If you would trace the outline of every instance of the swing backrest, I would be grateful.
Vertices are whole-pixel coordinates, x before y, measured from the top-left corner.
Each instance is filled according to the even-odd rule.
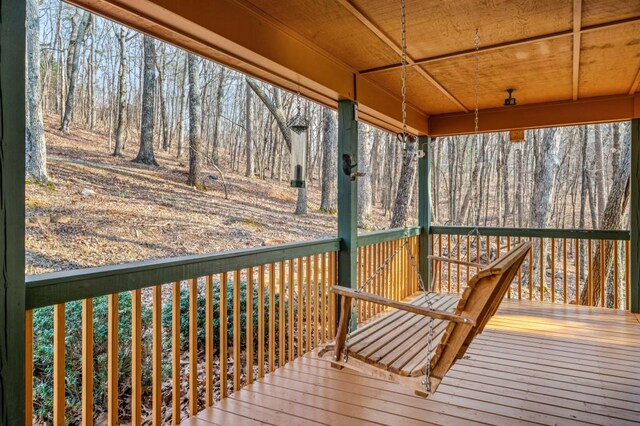
[[[531,242],[526,242],[516,246],[505,255],[499,258],[485,268],[478,271],[468,283],[456,308],[455,315],[473,319],[476,325],[471,325],[462,323],[450,322],[431,360],[431,376],[437,379],[441,379],[457,359],[461,358],[476,335],[482,332],[490,318],[494,315],[528,253],[531,248]]]

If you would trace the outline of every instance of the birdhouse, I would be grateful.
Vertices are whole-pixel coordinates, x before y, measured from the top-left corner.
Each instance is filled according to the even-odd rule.
[[[290,183],[291,187],[300,188],[305,188],[306,166],[307,136],[308,128],[308,122],[306,118],[301,115],[299,109],[295,116],[289,121],[288,126],[291,130],[291,152],[290,169]]]
[[[525,130],[510,130],[509,133],[509,139],[511,143],[523,142],[527,139],[526,138]]]

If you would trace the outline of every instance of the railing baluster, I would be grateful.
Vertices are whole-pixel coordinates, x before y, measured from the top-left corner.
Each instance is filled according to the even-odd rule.
[[[288,315],[288,327],[289,361],[293,361],[295,355],[294,350],[294,326],[295,322],[294,311],[294,302],[295,276],[294,272],[295,262],[293,258],[288,261],[289,267],[289,280],[288,295],[289,293],[288,302],[288,306],[289,310]]]
[[[546,268],[544,260],[544,238],[539,238],[540,242],[539,251],[539,283],[540,301],[544,303],[544,288],[545,270]]]
[[[467,247],[466,256],[466,260],[471,263],[471,239],[469,235],[467,235],[466,238],[466,249]],[[466,267],[465,284],[465,288],[470,278],[470,267],[468,264]]]
[[[235,393],[239,391],[241,386],[241,362],[240,353],[241,335],[240,331],[241,317],[240,319],[241,311],[241,294],[240,289],[241,281],[240,270],[235,270],[233,274],[233,353],[233,392]]]
[[[555,303],[555,244],[555,238],[551,238],[551,284],[550,288],[551,294],[551,303]]]
[[[308,256],[306,259],[305,288],[306,289],[305,306],[306,311],[305,316],[306,337],[305,342],[305,352],[309,352],[311,349],[311,306],[312,302],[311,287],[311,277],[312,273],[311,270],[312,256]]]
[[[447,290],[450,294],[451,292],[451,262],[447,262]],[[449,233],[447,236],[447,257],[450,258],[452,257],[451,248],[451,236]]]
[[[118,304],[119,299],[118,294],[112,294],[108,296],[108,355],[107,362],[108,366],[107,379],[107,423],[110,425],[116,425],[118,422],[118,358],[119,352],[118,343],[118,314],[119,308]]]
[[[278,336],[279,340],[279,350],[278,363],[279,367],[284,366],[285,362],[285,309],[284,309],[286,289],[285,278],[286,274],[285,267],[285,262],[281,261],[279,264],[279,290],[278,288],[279,301],[278,305],[279,315]]]
[[[529,286],[529,301],[533,300],[533,251],[533,246],[532,244],[532,248],[529,252],[529,278],[528,282]],[[533,241],[532,237],[530,237],[528,241],[532,243]]]
[[[519,269],[518,267],[518,300],[521,301],[522,299],[522,273],[523,265],[521,265]],[[521,237],[520,238],[519,236],[517,241],[519,245],[521,242]]]
[[[513,280],[509,285],[507,292],[507,298],[510,299],[511,299],[511,295],[513,283]],[[509,235],[508,237],[506,237],[507,247],[507,251],[508,253],[511,249],[511,238]],[[498,257],[500,257],[500,239],[499,237],[498,252]]]
[[[198,410],[198,388],[197,365],[198,358],[197,343],[197,278],[193,278],[189,280],[189,412],[190,416],[196,415]]]
[[[265,349],[265,339],[264,308],[264,270],[265,268],[263,264],[258,267],[258,378],[264,378]]]
[[[619,290],[619,286],[618,265],[619,261],[618,260],[618,241],[612,241],[613,245],[613,249],[614,255],[613,257],[614,261],[614,265],[613,272],[614,270],[613,281],[613,288],[614,292],[613,297],[614,297],[613,306],[614,310],[619,308],[618,294]]]
[[[219,360],[220,366],[220,398],[222,399],[226,398],[228,394],[227,381],[227,376],[228,372],[227,367],[228,362],[227,353],[227,349],[228,327],[227,323],[228,319],[227,310],[227,296],[228,276],[227,272],[222,272],[220,279],[219,306],[219,330],[220,334],[219,338],[220,346],[219,350],[220,356]]]
[[[275,369],[275,302],[275,264],[272,262],[269,266],[269,312],[268,319],[269,339],[268,350],[269,354],[268,359],[268,364],[269,372],[273,372]]]
[[[253,275],[253,267],[248,267],[246,273],[246,349],[247,365],[246,376],[247,384],[252,384],[254,380],[253,368],[254,362],[254,329],[253,325],[254,317],[253,315],[254,311],[254,303],[253,292],[254,288]]]
[[[591,238],[587,241],[587,245],[588,263],[589,261],[588,270],[589,272],[587,276],[587,295],[589,299],[586,305],[593,306],[593,272],[592,274],[593,268],[593,258],[591,250],[592,249],[591,244]],[[580,293],[575,296],[580,300]]]
[[[142,311],[142,305],[141,290],[139,289],[131,292],[132,303],[131,301],[132,310],[131,314],[132,318],[132,346],[131,351],[132,355],[131,362],[131,423],[134,426],[140,426],[142,422]],[[82,304],[84,309],[84,303],[90,299],[85,299]],[[83,387],[90,386],[83,383]],[[91,363],[93,357],[91,355]]]
[[[605,308],[605,277],[606,273],[605,268],[605,244],[604,240],[600,240],[600,252],[599,256],[600,264],[600,306]]]
[[[329,339],[333,339],[335,336],[335,331],[337,326],[336,313],[336,297],[330,294],[329,299]],[[337,271],[336,264],[337,252],[330,252],[330,287],[336,285],[337,281]]]
[[[93,298],[82,299],[82,426],[93,426],[93,363],[94,359],[93,352]],[[135,362],[141,360],[132,358],[132,377],[136,377],[133,369],[133,365],[140,366]],[[132,422],[137,416],[132,412]],[[137,395],[132,395],[132,400],[135,401]],[[135,321],[136,315],[131,315],[134,319],[134,326],[136,325]],[[132,351],[132,355],[137,354]],[[138,388],[138,394],[141,388]],[[136,372],[140,372],[139,368]]]
[[[212,406],[214,398],[213,379],[213,279],[212,275],[206,275],[205,292],[205,407],[209,407]],[[249,300],[249,296],[247,293],[247,300]],[[249,371],[247,371],[247,375],[249,376]]]
[[[25,345],[24,349],[25,353],[25,416],[25,426],[31,425],[33,422],[33,359],[34,354],[33,349],[34,344],[33,339],[33,310],[27,310],[25,313]],[[83,410],[83,422],[86,414]],[[83,401],[83,407],[84,409],[84,399]]]
[[[486,236],[485,238],[486,252],[486,263],[488,266],[491,262],[490,243],[490,236]]]
[[[304,348],[303,343],[303,318],[304,314],[303,309],[303,289],[304,267],[303,258],[299,258],[297,263],[298,263],[297,273],[298,277],[297,281],[298,287],[298,303],[297,322],[298,326],[297,335],[297,353],[298,357],[302,357]]]
[[[160,426],[162,421],[162,409],[163,405],[161,388],[162,382],[162,325],[162,289],[159,284],[158,286],[153,287],[152,294],[152,384],[152,422],[153,426]]]
[[[181,368],[180,363],[181,341],[180,337],[181,321],[181,285],[180,281],[174,281],[172,287],[172,375],[172,422],[175,426],[180,423],[181,415]]]
[[[321,307],[320,307],[322,315],[321,318],[321,341],[323,344],[326,343],[326,335],[327,301],[327,265],[326,252],[321,255]]]
[[[580,240],[576,239],[575,242],[575,253],[574,257],[576,282],[575,299],[576,304],[580,303],[579,302],[580,286],[580,249],[581,247]]]
[[[630,242],[628,239],[625,243],[625,300],[625,309],[628,310],[630,309]]]
[[[318,316],[319,308],[319,284],[318,277],[319,259],[318,255],[314,255],[313,274],[313,299],[314,303],[313,322],[313,344],[314,348],[318,346],[319,340]]]
[[[567,301],[567,268],[567,239],[563,237],[563,301],[566,305]]]
[[[462,265],[458,264],[456,265],[457,275],[456,285],[457,289],[457,293],[460,294],[461,272],[461,266]],[[456,257],[459,262],[461,259],[461,236],[457,234],[457,253]]]
[[[53,338],[54,342],[53,367],[54,376],[53,387],[53,421],[54,425],[65,425],[65,348],[65,304],[58,304],[54,306],[54,334]]]

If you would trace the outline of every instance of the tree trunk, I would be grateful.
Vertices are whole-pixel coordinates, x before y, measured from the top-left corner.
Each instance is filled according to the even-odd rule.
[[[115,146],[113,156],[122,156],[124,149],[124,143],[127,121],[127,114],[126,110],[127,98],[127,87],[128,65],[126,30],[122,26],[118,34],[119,54],[119,65],[118,84],[116,130],[115,137]]]
[[[224,85],[225,73],[225,68],[220,66],[220,70],[218,76],[218,84],[216,92],[216,113],[214,121],[213,136],[213,140],[211,158],[213,164],[219,165],[219,153],[220,147],[219,128],[219,124],[222,113],[222,102]]]
[[[169,136],[169,132],[168,113],[166,104],[165,85],[165,79],[166,57],[165,49],[164,48],[160,51],[161,59],[160,64],[157,64],[158,72],[158,83],[159,87],[160,113],[162,121],[162,148],[164,151],[168,151],[170,143]]]
[[[601,128],[599,124],[595,124],[594,127],[594,172],[596,193],[597,205],[597,220],[601,222],[604,216],[605,204],[604,176],[602,152],[602,141]],[[594,222],[593,227],[597,226]]]
[[[408,214],[408,207],[411,202],[411,198],[413,191],[413,185],[415,180],[416,162],[417,156],[416,139],[410,136],[404,148],[402,167],[398,184],[398,189],[396,195],[390,227],[392,228],[405,227]]]
[[[189,148],[190,156],[188,181],[187,184],[203,190],[203,178],[201,170],[202,162],[201,120],[201,110],[198,69],[200,60],[195,54],[188,54],[189,106]]]
[[[46,162],[46,143],[43,124],[43,115],[41,104],[40,61],[39,16],[37,0],[27,0],[26,5],[26,129],[25,169],[27,180],[32,180],[43,184],[48,181]]]
[[[358,160],[357,171],[365,174],[358,178],[358,228],[368,229],[371,225],[372,207],[371,180],[371,173],[370,166],[372,142],[372,135],[371,134],[374,130],[369,126],[365,125],[360,127],[358,142],[359,146],[358,151]]]
[[[323,149],[322,166],[321,201],[320,210],[327,213],[336,213],[336,196],[337,174],[337,121],[334,112],[327,108],[322,108],[322,141]]]
[[[154,139],[155,117],[154,113],[155,105],[156,84],[155,67],[155,41],[150,37],[145,35],[143,41],[144,49],[143,62],[144,60],[143,73],[142,112],[140,135],[140,146],[138,154],[134,162],[157,166],[158,164],[155,159],[153,143]]]
[[[555,139],[556,129],[543,129],[541,137],[533,139],[536,141],[536,153],[534,173],[534,181],[535,183],[531,200],[530,221],[531,225],[535,228],[545,228],[548,222],[550,210],[550,201],[553,190],[556,165],[556,146]]]
[[[180,103],[178,111],[178,116],[177,149],[177,158],[181,158],[183,154],[184,146],[184,113],[187,106],[187,91],[185,88],[185,81],[186,79],[188,58],[185,57],[184,65],[179,79],[180,91]]]
[[[75,39],[70,40],[70,47],[73,43],[73,56],[70,64],[68,64],[69,76],[68,88],[64,113],[60,129],[63,133],[68,134],[70,129],[70,125],[72,117],[75,100],[75,96],[80,58],[81,46],[85,38],[86,31],[91,24],[93,15],[85,10],[78,26],[77,34]]]
[[[619,229],[622,224],[622,219],[626,209],[629,198],[630,170],[630,153],[631,139],[630,132],[626,132],[623,142],[622,152],[620,158],[620,163],[614,176],[612,185],[600,225],[600,229],[605,230]],[[604,253],[601,252],[601,245],[597,243],[593,262],[591,275],[589,278],[592,284],[591,304],[594,306],[600,305],[601,293],[601,283],[607,283],[613,261],[613,244],[610,240],[604,243],[605,249]],[[589,295],[588,286],[584,286],[580,295],[580,304],[587,304],[589,300]],[[613,288],[608,288],[605,303],[607,306],[611,307],[613,303]],[[601,256],[604,256],[604,271],[602,268]]]
[[[246,158],[245,169],[245,176],[249,177],[253,177],[255,172],[254,163],[254,153],[252,137],[251,107],[251,90],[248,83],[246,83],[245,90],[245,134],[246,138],[245,153]]]

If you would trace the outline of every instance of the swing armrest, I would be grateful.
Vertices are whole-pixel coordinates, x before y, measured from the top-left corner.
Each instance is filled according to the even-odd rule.
[[[485,268],[488,265],[483,265],[483,264],[465,261],[453,259],[445,257],[435,256],[431,255],[427,257],[430,260],[434,260],[451,263],[457,264],[474,267],[481,269]]]
[[[371,293],[360,291],[346,287],[336,285],[331,288],[331,292],[342,296],[370,302],[421,315],[433,318],[440,319],[470,325],[475,325],[475,321],[470,318],[460,316],[447,311],[430,309],[422,306],[401,302],[394,301]]]

